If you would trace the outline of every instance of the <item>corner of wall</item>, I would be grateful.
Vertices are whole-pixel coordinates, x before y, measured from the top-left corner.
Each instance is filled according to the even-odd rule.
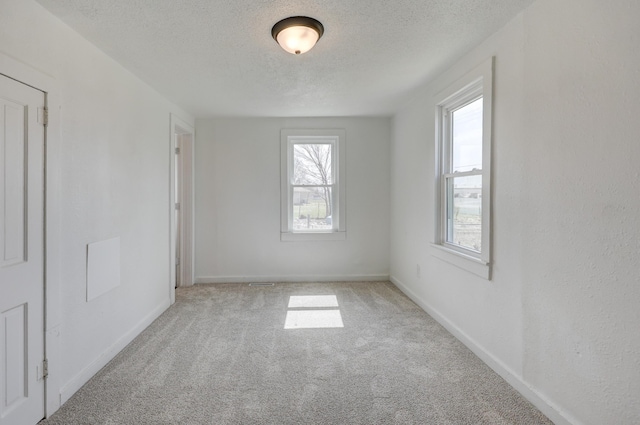
[[[390,281],[448,331],[459,340],[495,372],[499,375],[545,415],[557,425],[581,425],[581,423],[567,413],[563,411],[538,391],[525,382],[521,376],[517,374],[473,339],[460,328],[450,321],[431,306],[406,285],[394,276],[390,276]]]

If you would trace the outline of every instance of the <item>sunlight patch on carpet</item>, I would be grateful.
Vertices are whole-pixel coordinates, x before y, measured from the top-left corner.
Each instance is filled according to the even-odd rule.
[[[310,296],[290,296],[288,308],[325,308],[338,307],[338,303],[336,295],[312,295]]]
[[[287,312],[284,329],[308,329],[331,328],[343,328],[344,326],[341,315],[339,310],[292,310]]]

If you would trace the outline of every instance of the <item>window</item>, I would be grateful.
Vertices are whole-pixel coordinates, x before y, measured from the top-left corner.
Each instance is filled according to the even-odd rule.
[[[490,173],[491,145],[492,78],[493,60],[491,59],[459,80],[439,95],[436,101],[436,156],[437,160],[436,193],[436,235],[434,255],[489,279],[490,251]]]
[[[345,213],[345,130],[302,130],[282,129],[281,137],[281,241],[304,240],[337,240],[346,238]]]

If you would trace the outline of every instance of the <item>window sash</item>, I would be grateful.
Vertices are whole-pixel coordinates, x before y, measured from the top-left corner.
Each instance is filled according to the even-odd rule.
[[[290,232],[295,233],[320,233],[337,232],[337,224],[333,219],[336,206],[336,184],[332,185],[290,185],[289,199],[290,199],[288,211],[289,223],[290,221],[289,228]],[[295,229],[294,222],[296,216],[295,211],[296,207],[300,208],[302,204],[295,205],[295,188],[321,188],[330,189],[331,194],[330,195],[329,207],[331,208],[331,229],[326,229],[320,228],[312,229],[308,228],[304,229]],[[316,218],[312,220],[317,220],[320,218]]]
[[[336,164],[337,158],[337,145],[336,140],[327,140],[329,137],[324,137],[319,140],[311,140],[307,137],[303,139],[292,137],[289,140],[288,152],[289,170],[288,180],[290,185],[294,185],[295,174],[294,170],[295,166],[295,145],[331,145],[331,184],[335,184],[337,176]],[[310,186],[316,186],[315,184]]]
[[[464,177],[478,175],[482,175],[482,169],[473,169],[475,170],[463,172],[445,173],[441,176],[444,178],[457,177]]]
[[[308,136],[300,137],[290,136],[288,139],[288,148],[287,152],[288,162],[288,206],[287,210],[288,222],[288,231],[292,233],[325,233],[338,231],[340,218],[339,214],[335,214],[339,209],[339,198],[338,169],[338,156],[337,137],[329,137],[325,136],[313,137]],[[314,230],[315,229],[294,230],[294,189],[298,187],[302,188],[321,187],[331,188],[331,230],[320,229]],[[331,184],[321,185],[323,184],[307,185],[294,184],[294,174],[295,146],[304,144],[311,145],[318,145],[322,144],[331,145]]]
[[[290,184],[291,187],[296,188],[306,188],[321,187],[325,187],[329,188],[334,187],[337,185],[335,184],[326,184],[308,185],[294,184]]]
[[[440,181],[441,185],[440,191],[442,195],[441,202],[440,225],[441,232],[440,243],[456,251],[478,258],[482,255],[482,242],[478,250],[454,243],[454,180],[461,177],[483,176],[482,169],[460,172],[450,172],[453,168],[453,113],[483,97],[481,84],[472,90],[461,93],[453,100],[440,106],[442,125],[441,148],[442,156]],[[482,215],[485,211],[481,211],[480,218],[481,233],[483,225]]]
[[[462,177],[480,176],[484,177],[485,160],[483,154],[483,161],[482,168],[461,172],[452,172],[453,166],[453,116],[454,112],[484,97],[483,82],[473,84],[468,88],[460,91],[438,106],[438,111],[440,123],[440,134],[439,139],[440,151],[440,172],[439,176],[441,197],[440,202],[440,214],[438,226],[440,230],[439,243],[447,248],[478,259],[482,258],[483,245],[482,239],[478,250],[454,243],[454,188],[453,183],[454,179]],[[480,230],[484,233],[485,221],[482,216],[487,212],[481,209],[480,218]],[[484,127],[486,124],[483,118],[483,153],[485,149]]]
[[[443,177],[442,182],[443,186],[442,191],[445,193],[443,217],[443,232],[442,243],[449,248],[475,256],[480,256],[482,247],[482,215],[484,212],[481,205],[482,193],[482,182],[480,182],[479,220],[480,232],[480,240],[478,244],[478,249],[460,243],[456,243],[455,238],[456,216],[459,211],[456,211],[456,206],[455,199],[462,199],[455,196],[455,179],[478,176],[482,178],[482,171],[470,172],[449,174]],[[459,227],[467,226],[471,229],[474,223],[457,223]],[[468,239],[478,239],[472,236]],[[471,220],[474,214],[470,214]],[[458,206],[458,210],[463,209]]]
[[[442,138],[442,151],[443,157],[441,173],[444,175],[452,174],[453,166],[453,124],[454,126],[453,114],[458,110],[484,97],[481,83],[479,86],[469,91],[465,91],[457,96],[452,100],[440,107],[442,118],[442,127],[443,131]],[[484,136],[483,138],[483,146],[484,144]],[[483,166],[484,168],[484,159]]]

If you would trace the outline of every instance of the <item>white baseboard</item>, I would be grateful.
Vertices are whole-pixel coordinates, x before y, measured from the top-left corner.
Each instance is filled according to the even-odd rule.
[[[169,300],[167,300],[156,308],[139,322],[130,330],[104,351],[101,355],[63,386],[60,389],[60,406],[62,405],[99,371],[143,331],[169,307]]]
[[[390,281],[438,322],[454,336],[459,340],[494,371],[551,420],[557,425],[582,425],[582,423],[552,402],[545,396],[530,386],[521,376],[517,374],[475,341],[461,329],[450,321],[426,302],[419,297],[407,286],[393,276],[390,276]]]
[[[218,283],[230,283],[275,282],[334,282],[347,281],[351,282],[358,281],[389,281],[390,276],[387,274],[385,275],[314,275],[280,276],[199,276],[195,278],[195,284]]]

